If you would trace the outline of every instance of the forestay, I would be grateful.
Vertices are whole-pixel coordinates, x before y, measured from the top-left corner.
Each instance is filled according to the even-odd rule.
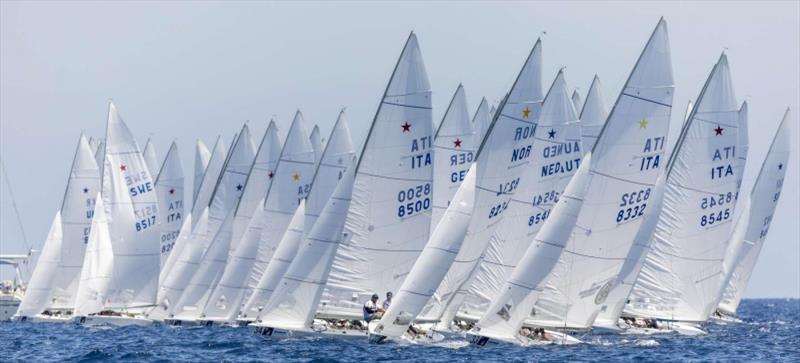
[[[431,232],[435,229],[459,187],[474,159],[474,154],[479,143],[473,129],[473,123],[470,119],[467,108],[466,97],[463,86],[459,84],[448,107],[436,133],[433,146],[434,162],[433,194],[432,203]]]
[[[757,179],[749,197],[749,205],[744,203],[745,209],[737,223],[736,230],[745,232],[738,232],[734,236],[739,238],[732,240],[732,246],[740,246],[733,258],[732,270],[724,289],[718,309],[727,314],[734,315],[742,298],[772,222],[776,206],[780,197],[791,148],[790,136],[792,133],[790,121],[790,113],[787,109],[770,147],[766,158],[762,165]]]
[[[682,321],[706,321],[716,307],[718,293],[722,282],[722,261],[731,229],[743,164],[736,156],[742,149],[739,134],[738,105],[735,98],[727,58],[723,53],[712,71],[698,99],[674,151],[667,173],[664,207],[648,253],[630,297],[631,302],[625,311],[631,315]]]
[[[507,215],[502,221],[484,254],[461,310],[461,314],[478,318],[485,312],[494,297],[498,295],[504,283],[513,270],[541,227],[547,219],[567,184],[580,165],[581,159],[581,127],[578,116],[568,92],[568,88],[563,71],[559,71],[546,97],[538,120],[536,142],[533,159],[530,166],[525,168],[522,174],[524,182],[510,200]]]
[[[428,239],[431,213],[433,129],[431,107],[431,90],[416,36],[412,32],[401,54],[380,104],[357,165],[352,204],[349,211],[345,228],[347,237],[342,241],[335,258],[322,311],[334,305],[346,316],[361,316],[361,302],[374,292],[397,291]]]
[[[534,312],[536,318],[542,318],[543,308],[532,309],[540,297],[547,296],[546,305],[550,310],[545,314],[558,326],[588,326],[602,307],[606,293],[617,274],[639,226],[663,160],[665,137],[668,131],[673,89],[673,82],[666,24],[662,18],[651,36],[622,91],[591,153],[585,156],[579,169],[568,185],[547,220],[488,310],[480,319],[473,331],[477,335],[513,340],[524,321]]]
[[[478,265],[496,229],[506,215],[511,199],[519,192],[519,188],[525,183],[523,171],[530,167],[533,156],[533,145],[542,106],[543,98],[541,83],[542,54],[541,41],[537,40],[512,87],[489,128],[476,157],[477,166],[475,208],[468,230],[460,249],[447,274],[438,288],[423,316],[428,320],[440,320],[446,327],[451,322],[463,301],[472,278],[477,270]]]
[[[336,187],[343,174],[352,164],[355,151],[351,140],[349,128],[342,109],[339,115],[317,166],[312,181],[312,188],[308,195],[301,214],[303,220],[295,222],[294,218],[298,218],[296,212],[276,250],[269,262],[265,271],[261,276],[252,294],[243,308],[243,317],[253,317],[268,302],[280,280],[286,272],[291,262],[295,257],[304,237],[307,236]],[[293,228],[300,231],[299,237],[293,232]]]
[[[159,206],[159,214],[161,253],[160,261],[162,271],[179,235],[184,221],[184,178],[183,171],[178,151],[177,144],[173,142],[158,173],[155,183]]]

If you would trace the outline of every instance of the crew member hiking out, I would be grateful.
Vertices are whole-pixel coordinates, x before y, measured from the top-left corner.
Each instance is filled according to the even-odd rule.
[[[380,319],[384,310],[377,305],[379,299],[379,295],[375,292],[370,299],[363,305],[363,317],[365,321],[369,322],[376,319]]]

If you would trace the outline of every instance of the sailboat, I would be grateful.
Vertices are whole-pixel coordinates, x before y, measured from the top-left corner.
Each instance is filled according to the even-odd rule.
[[[55,216],[35,269],[27,286],[26,293],[16,314],[20,320],[39,321],[63,321],[69,319],[72,314],[91,223],[96,194],[100,189],[100,172],[94,158],[94,153],[83,134],[81,134],[73,161],[61,207]]]
[[[526,183],[524,170],[530,167],[534,154],[533,145],[542,107],[543,97],[541,86],[542,47],[541,40],[537,40],[509,92],[500,106],[476,156],[476,184],[475,209],[466,234],[456,256],[441,263],[447,272],[442,281],[434,279],[439,286],[420,316],[422,321],[438,321],[435,330],[448,334],[454,329],[451,324],[464,300],[482,257],[493,237],[495,231],[509,213],[507,211],[519,189]]]
[[[314,152],[304,125],[302,114],[298,111],[291,126],[285,143],[273,167],[274,172],[268,188],[261,193],[261,203],[256,206],[255,214],[250,220],[237,247],[231,254],[223,272],[201,314],[203,321],[211,324],[216,323],[229,324],[234,322],[253,284],[256,266],[261,259],[268,261],[286,230],[291,218],[301,201],[307,194],[310,187],[314,164]]]
[[[523,173],[524,181],[509,203],[509,210],[497,230],[484,254],[464,302],[457,316],[464,320],[477,321],[486,310],[494,297],[499,295],[503,284],[516,266],[525,251],[551,213],[569,181],[580,165],[582,153],[581,136],[581,125],[569,95],[564,73],[560,70],[545,98],[537,125],[538,133],[533,160]]]
[[[180,325],[186,322],[195,322],[202,317],[203,308],[212,293],[214,285],[224,269],[230,250],[231,241],[234,234],[234,224],[236,207],[239,203],[247,182],[247,176],[252,168],[256,151],[247,123],[246,122],[234,143],[228,156],[208,207],[209,236],[212,236],[201,258],[195,272],[171,310],[172,318],[164,320],[168,324]]]
[[[434,157],[433,162],[434,171],[431,226],[431,233],[438,224],[474,160],[474,154],[480,141],[473,130],[474,122],[483,122],[479,120],[470,120],[467,108],[465,91],[463,85],[459,84],[435,135],[433,150]],[[476,118],[489,117],[484,103],[482,103],[483,109],[479,108],[476,114]]]
[[[705,334],[700,328],[693,324],[705,322],[716,307],[718,292],[723,283],[721,269],[726,246],[732,229],[734,209],[737,203],[739,185],[744,164],[738,157],[743,141],[739,135],[741,127],[727,57],[723,52],[713,69],[697,101],[677,143],[668,166],[664,206],[646,257],[633,288],[623,315],[647,319],[658,319],[680,333],[690,335]]]
[[[180,234],[184,218],[184,180],[183,171],[178,151],[177,144],[173,142],[160,168],[155,181],[155,186],[158,198],[160,217],[159,223],[161,231],[161,236],[160,240],[161,246],[161,268],[162,270]]]
[[[743,212],[737,221],[730,248],[735,250],[729,261],[727,276],[717,309],[718,315],[734,317],[750,278],[772,223],[775,209],[780,198],[789,158],[791,146],[790,138],[791,130],[790,111],[787,109],[779,126],[749,197],[747,195],[743,204]]]
[[[362,302],[374,292],[395,291],[410,269],[428,237],[430,225],[433,131],[430,87],[416,36],[412,31],[401,53],[368,134],[356,166],[346,171],[296,255],[272,296],[259,315],[260,322],[250,326],[257,334],[269,337],[305,335],[320,335],[366,339],[366,327],[360,324]]]
[[[102,174],[102,190],[96,204],[75,304],[75,322],[92,325],[103,324],[115,325],[150,324],[149,320],[133,317],[137,310],[153,306],[156,299],[160,262],[160,233],[158,227],[158,204],[154,182],[136,142],[127,126],[118,113],[114,104],[110,102],[107,125],[104,164]]]
[[[473,345],[507,344],[526,345],[557,341],[564,344],[575,343],[576,339],[563,332],[539,330],[546,327],[575,328],[588,328],[602,306],[640,224],[659,171],[665,147],[664,142],[668,131],[673,89],[673,83],[666,23],[661,19],[646,44],[592,150],[583,159],[579,168],[533,241],[489,308],[467,335]],[[529,324],[532,317],[538,329],[522,329],[524,324]],[[623,164],[619,160],[631,160]]]
[[[269,301],[278,284],[288,269],[290,264],[295,258],[303,240],[308,234],[316,222],[335,189],[344,172],[351,166],[355,152],[343,109],[337,119],[322,153],[311,182],[312,187],[305,202],[301,203],[289,224],[287,231],[278,245],[251,295],[243,306],[241,318],[246,321],[256,318],[261,310]]]

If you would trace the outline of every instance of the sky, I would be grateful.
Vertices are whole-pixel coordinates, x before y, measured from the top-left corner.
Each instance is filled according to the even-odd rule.
[[[193,175],[194,141],[200,138],[211,147],[218,134],[228,143],[246,120],[259,140],[271,117],[285,136],[295,110],[301,109],[308,125],[319,124],[323,135],[328,135],[340,109],[345,107],[355,142],[362,142],[409,31],[417,33],[433,91],[434,119],[438,123],[457,85],[463,82],[472,112],[483,97],[495,103],[507,92],[537,37],[543,38],[544,90],[563,66],[568,84],[584,96],[595,73],[600,77],[607,106],[610,110],[646,40],[662,15],[668,24],[676,86],[670,138],[674,143],[687,101],[695,98],[723,49],[728,55],[738,101],[749,101],[750,146],[743,190],[749,191],[786,107],[793,109],[792,153],[781,199],[764,248],[747,291],[746,297],[800,297],[800,166],[798,160],[800,97],[800,2],[580,2],[283,2],[24,2],[1,1],[0,6],[0,156],[5,164],[28,244],[40,248],[61,200],[79,133],[103,137],[108,102],[111,98],[142,146],[150,136],[161,159],[174,139],[178,143],[186,176]],[[0,182],[0,253],[24,253],[27,248],[16,220],[8,184]],[[0,280],[12,278],[10,269],[0,269]]]

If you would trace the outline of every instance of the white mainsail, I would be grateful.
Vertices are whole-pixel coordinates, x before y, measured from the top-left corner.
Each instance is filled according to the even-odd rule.
[[[523,171],[530,166],[534,153],[533,146],[538,120],[541,114],[543,96],[541,86],[542,51],[541,40],[537,40],[503,103],[501,104],[476,156],[477,173],[476,178],[477,190],[475,198],[475,210],[466,235],[457,255],[423,315],[426,320],[439,320],[447,328],[455,316],[463,301],[481,258],[489,244],[495,231],[505,216],[511,200],[525,182]]]
[[[734,254],[732,267],[718,305],[718,309],[727,314],[734,315],[742,298],[774,217],[774,212],[780,197],[791,148],[791,135],[790,112],[787,108],[748,199],[749,203],[744,205],[745,209],[737,223],[736,230],[740,232],[733,235],[744,240],[733,239],[732,245],[739,245],[738,251]]]
[[[97,193],[88,241],[86,245],[86,251],[82,265],[79,284],[75,295],[74,316],[85,316],[102,311],[109,298],[108,294],[113,272],[114,256],[111,240],[109,222],[101,193]]]
[[[445,211],[440,224],[435,228],[429,241],[411,270],[408,277],[402,284],[396,297],[377,325],[370,325],[370,333],[391,337],[400,337],[407,331],[409,326],[420,313],[436,291],[440,282],[446,275],[464,240],[473,215],[476,192],[476,166],[472,165],[468,170],[463,182]]]
[[[193,199],[193,204],[191,212],[192,216],[197,216],[201,214],[204,209],[209,206],[209,203],[218,183],[226,161],[228,152],[221,136],[218,136],[202,177],[202,181],[196,186],[197,190]],[[195,225],[198,220],[194,220]],[[196,165],[197,167],[197,158]]]
[[[161,256],[160,261],[162,270],[177,240],[184,222],[184,179],[183,170],[178,151],[177,144],[173,142],[158,173],[155,182],[155,186],[158,198],[160,216],[159,221],[161,232],[161,237],[160,241],[161,245]]]
[[[282,151],[276,155],[271,152],[270,158],[277,157],[277,161],[269,166],[275,171],[272,178],[267,177],[271,182],[262,194],[261,203],[255,206],[255,214],[249,221],[238,245],[230,254],[227,264],[203,311],[205,317],[229,321],[234,319],[240,310],[253,279],[252,275],[261,253],[270,253],[264,260],[269,261],[272,251],[277,247],[269,244],[277,244],[285,232],[290,221],[283,222],[287,215],[290,219],[299,203],[307,194],[314,167],[314,154],[303,123],[302,114],[298,111],[291,127]]]
[[[513,271],[522,256],[548,217],[581,162],[581,125],[569,94],[563,70],[559,71],[545,98],[537,125],[536,142],[533,161],[522,173],[524,182],[510,200],[508,210],[484,254],[469,288],[460,313],[477,319],[485,312],[494,297],[498,295],[503,284]]]
[[[148,138],[143,149],[142,154],[144,158],[147,167],[153,179],[157,179],[159,168],[158,157],[154,146],[152,142],[151,138]]]
[[[608,114],[606,109],[604,100],[601,93],[601,86],[599,78],[596,74],[592,82],[580,112],[582,145],[584,155],[592,149],[606,121]]]
[[[571,100],[573,104],[575,110],[581,110],[582,108],[583,102],[579,93],[577,89],[573,91],[571,98]]]
[[[99,166],[103,165],[105,149],[105,141],[100,139],[97,143],[96,149],[93,149],[93,153],[96,163],[98,165],[98,169],[99,171]],[[99,173],[98,175],[98,181],[99,179]]]
[[[638,228],[663,158],[665,137],[668,131],[673,89],[673,82],[666,23],[661,19],[650,37],[614,107],[592,151],[585,156],[579,169],[570,182],[545,223],[490,307],[478,322],[472,333],[481,336],[516,341],[516,334],[540,298],[547,295],[549,303],[561,300],[559,305],[550,303],[551,314],[557,316],[559,326],[589,326],[604,302],[604,293],[616,276]],[[541,309],[537,307],[534,317],[539,318]],[[579,306],[574,315],[566,313]],[[562,271],[565,265],[574,270]]]
[[[742,140],[739,135],[738,105],[735,98],[727,58],[723,53],[710,75],[698,99],[673,153],[667,171],[664,207],[646,258],[630,296],[631,301],[624,311],[630,315],[681,321],[706,321],[716,307],[718,292],[722,282],[722,262],[730,235],[743,164],[738,158]]]
[[[431,226],[431,232],[435,229],[474,160],[474,154],[480,143],[473,128],[473,123],[470,119],[468,112],[464,87],[459,84],[435,135],[433,148],[434,158],[433,171],[434,171]],[[483,113],[479,107],[480,116],[488,118],[485,102],[482,102]]]
[[[260,309],[268,302],[277,285],[287,270],[291,262],[295,257],[303,238],[307,236],[336,187],[343,174],[351,165],[355,151],[351,139],[343,109],[339,115],[321,157],[312,180],[312,188],[303,206],[304,220],[296,222],[297,212],[290,223],[287,231],[282,238],[247,302],[242,309],[242,314],[244,318],[255,316]],[[301,232],[299,237],[292,232],[292,228]]]
[[[100,171],[94,157],[94,152],[85,141],[85,137],[81,136],[73,162],[64,196],[60,210],[60,217],[63,240],[59,252],[59,265],[52,284],[53,291],[50,297],[50,308],[59,309],[73,309],[75,302],[75,298],[92,220],[96,194],[101,190]]]
[[[198,138],[196,142],[194,165],[194,173],[193,184],[192,199],[195,200],[203,180],[209,161],[211,157],[211,153],[203,141]]]
[[[187,318],[196,318],[200,316],[203,307],[226,263],[229,252],[233,230],[235,210],[245,187],[247,176],[252,167],[256,152],[248,126],[245,124],[230,152],[210,202],[208,215],[209,233],[213,238],[209,241],[204,241],[207,247],[192,278],[186,286],[180,298],[173,308],[174,315]],[[182,309],[186,314],[181,315]]]
[[[473,128],[475,135],[476,144],[480,145],[485,136],[488,129],[494,117],[496,110],[493,105],[490,110],[487,100],[483,97],[473,117]]]
[[[371,293],[397,290],[424,246],[429,234],[433,169],[432,164],[433,129],[430,86],[416,35],[411,33],[398,61],[378,109],[357,165],[352,204],[349,211],[345,228],[347,237],[340,243],[329,279],[323,309],[334,308],[332,313],[348,316],[361,316],[361,305]]]
[[[113,103],[109,103],[109,111],[106,135],[105,158],[102,179],[102,195],[107,218],[114,223],[109,223],[109,231],[114,254],[113,269],[113,276],[107,296],[105,308],[123,308],[149,306],[155,304],[160,267],[160,234],[158,226],[158,204],[154,182],[134,137],[118,113]]]

